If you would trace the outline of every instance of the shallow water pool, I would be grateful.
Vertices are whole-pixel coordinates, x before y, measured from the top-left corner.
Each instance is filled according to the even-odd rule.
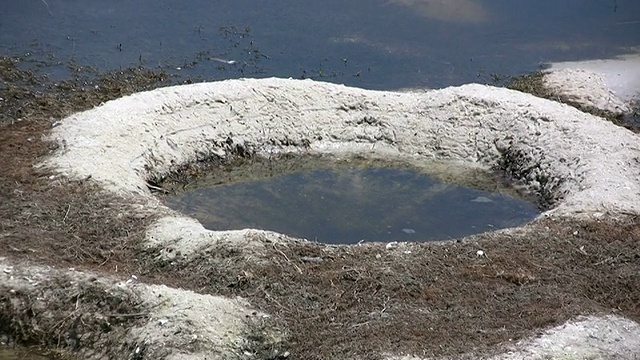
[[[248,228],[270,230],[318,242],[337,244],[351,244],[363,241],[424,241],[449,239],[509,227],[518,226],[535,218],[540,213],[535,205],[510,195],[483,191],[440,181],[416,170],[404,167],[341,166],[299,170],[294,168],[287,172],[263,175],[247,180],[235,176],[226,181],[223,174],[219,174],[216,181],[207,181],[204,186],[194,183],[187,190],[166,198],[167,205],[197,219],[207,228],[213,230],[232,230]],[[243,170],[247,173],[252,172],[250,167]]]

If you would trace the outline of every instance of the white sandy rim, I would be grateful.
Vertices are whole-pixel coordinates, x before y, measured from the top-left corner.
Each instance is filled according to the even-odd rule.
[[[543,80],[546,87],[564,101],[576,103],[588,108],[592,107],[609,113],[615,116],[622,116],[635,111],[640,104],[640,54],[630,54],[611,59],[607,59],[553,63],[545,72]]]
[[[640,187],[636,178],[640,166],[637,162],[639,144],[637,135],[601,119],[560,104],[515,91],[474,84],[422,93],[398,93],[366,90],[308,80],[246,79],[170,87],[131,95],[64,119],[51,136],[64,145],[62,149],[44,164],[77,180],[90,177],[112,191],[146,197],[151,204],[155,201],[146,187],[145,179],[152,175],[166,173],[182,164],[213,154],[224,155],[238,144],[265,152],[302,150],[289,144],[308,144],[310,152],[340,153],[420,159],[445,159],[487,168],[497,164],[505,152],[523,155],[521,167],[528,177],[519,180],[532,192],[552,192],[555,196],[564,198],[550,213],[566,215],[589,212],[636,213],[640,212]],[[557,189],[550,188],[560,183]]]
[[[623,100],[614,93],[606,84],[604,76],[589,70],[569,68],[567,69],[551,70],[545,73],[543,80],[545,87],[550,90],[564,102],[579,104],[581,106],[585,108],[592,108],[607,112],[614,116],[621,116],[632,112],[632,108],[631,104]]]
[[[581,61],[560,62],[551,64],[550,71],[568,72],[596,75],[591,79],[600,82],[613,95],[623,102],[628,104],[636,101],[640,101],[640,54],[627,54],[611,59],[605,59]],[[584,86],[582,93],[586,95],[590,95],[588,92],[589,84],[581,82],[578,86]],[[562,86],[570,86],[577,83],[573,81],[566,81]]]
[[[414,162],[429,159],[452,160],[466,166],[489,168],[506,156],[517,159],[511,169],[522,177],[517,180],[531,192],[562,200],[543,216],[590,216],[640,214],[639,143],[637,136],[600,118],[583,113],[571,107],[518,92],[474,84],[422,93],[399,93],[364,90],[326,83],[271,78],[258,80],[246,79],[170,87],[128,96],[64,119],[51,136],[64,146],[44,165],[74,179],[85,179],[89,176],[109,191],[134,198],[146,205],[144,211],[156,211],[167,215],[147,231],[149,244],[163,248],[162,255],[169,258],[179,255],[187,257],[216,241],[250,242],[248,234],[256,231],[213,232],[205,230],[197,221],[174,213],[162,205],[147,189],[145,180],[151,176],[166,173],[180,165],[213,154],[224,156],[238,144],[264,153],[288,151],[349,154],[409,159]],[[283,236],[275,233],[261,232],[266,238],[277,239]]]

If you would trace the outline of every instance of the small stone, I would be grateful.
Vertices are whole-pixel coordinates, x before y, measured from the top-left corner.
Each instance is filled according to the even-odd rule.
[[[299,259],[304,262],[319,263],[323,262],[323,258],[321,257],[314,257],[308,256],[304,256]]]
[[[417,232],[413,229],[409,228],[403,228],[402,231],[403,232],[407,234],[413,234]]]
[[[398,246],[398,242],[391,242],[387,244],[386,247],[387,250],[395,248]]]

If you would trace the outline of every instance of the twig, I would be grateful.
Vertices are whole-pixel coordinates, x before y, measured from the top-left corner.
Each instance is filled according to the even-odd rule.
[[[99,263],[98,267],[102,267],[103,266],[111,259],[111,255],[113,255],[113,251],[111,251],[109,256],[100,264]]]
[[[623,253],[619,253],[617,256],[613,257],[609,257],[603,260],[593,264],[595,266],[601,265],[608,262],[612,262],[618,259],[622,254]]]
[[[275,244],[273,244],[273,248],[283,256],[287,261],[288,262],[293,265],[300,274],[302,274],[303,273],[301,269],[295,264],[291,263],[290,259],[288,258],[286,254],[279,249],[277,248]]]
[[[150,314],[147,312],[142,312],[138,313],[120,314],[106,314],[106,316],[111,317],[120,317],[124,318],[129,317],[142,317],[147,316]]]
[[[390,299],[390,297],[388,296],[386,296],[386,299],[383,304],[383,308],[384,309],[380,310],[380,314],[382,317],[382,315],[387,309],[387,305]]]
[[[553,270],[553,268],[548,266],[544,266],[539,264],[532,261],[529,261],[530,264],[536,267],[547,270]]]
[[[366,322],[354,324],[349,327],[351,328],[356,328],[362,326],[367,325],[372,321],[366,321]]]
[[[42,1],[45,5],[47,9],[49,14],[51,15],[49,16],[53,16],[51,10],[50,12],[50,8],[48,4],[45,0],[42,0]]]
[[[282,309],[286,310],[290,310],[284,306],[274,298],[268,292],[263,289],[261,289],[266,299],[272,301],[276,304]]]
[[[70,203],[67,207],[67,209],[63,219],[62,222],[65,223],[69,213],[70,209]]]
[[[165,194],[169,194],[169,191],[163,188],[147,183],[147,187],[151,189],[159,191]]]
[[[72,312],[61,320],[56,323],[51,329],[52,331],[57,330],[57,328],[62,326],[67,320],[76,315],[76,311],[74,311]],[[74,295],[79,297],[80,294],[79,294]]]

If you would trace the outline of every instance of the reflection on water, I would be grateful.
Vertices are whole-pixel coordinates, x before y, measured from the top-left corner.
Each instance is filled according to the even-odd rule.
[[[324,243],[356,243],[360,241],[421,241],[454,238],[501,228],[516,226],[531,220],[539,213],[533,205],[506,195],[484,192],[441,182],[412,170],[382,167],[333,169],[327,168],[306,171],[299,171],[260,180],[199,188],[170,197],[166,205],[195,217],[206,227],[213,230],[225,230],[249,228],[269,230]]]
[[[470,23],[478,23],[486,21],[488,18],[487,10],[476,0],[391,0],[391,3],[407,6],[416,10],[419,14],[428,18],[444,21]]]

